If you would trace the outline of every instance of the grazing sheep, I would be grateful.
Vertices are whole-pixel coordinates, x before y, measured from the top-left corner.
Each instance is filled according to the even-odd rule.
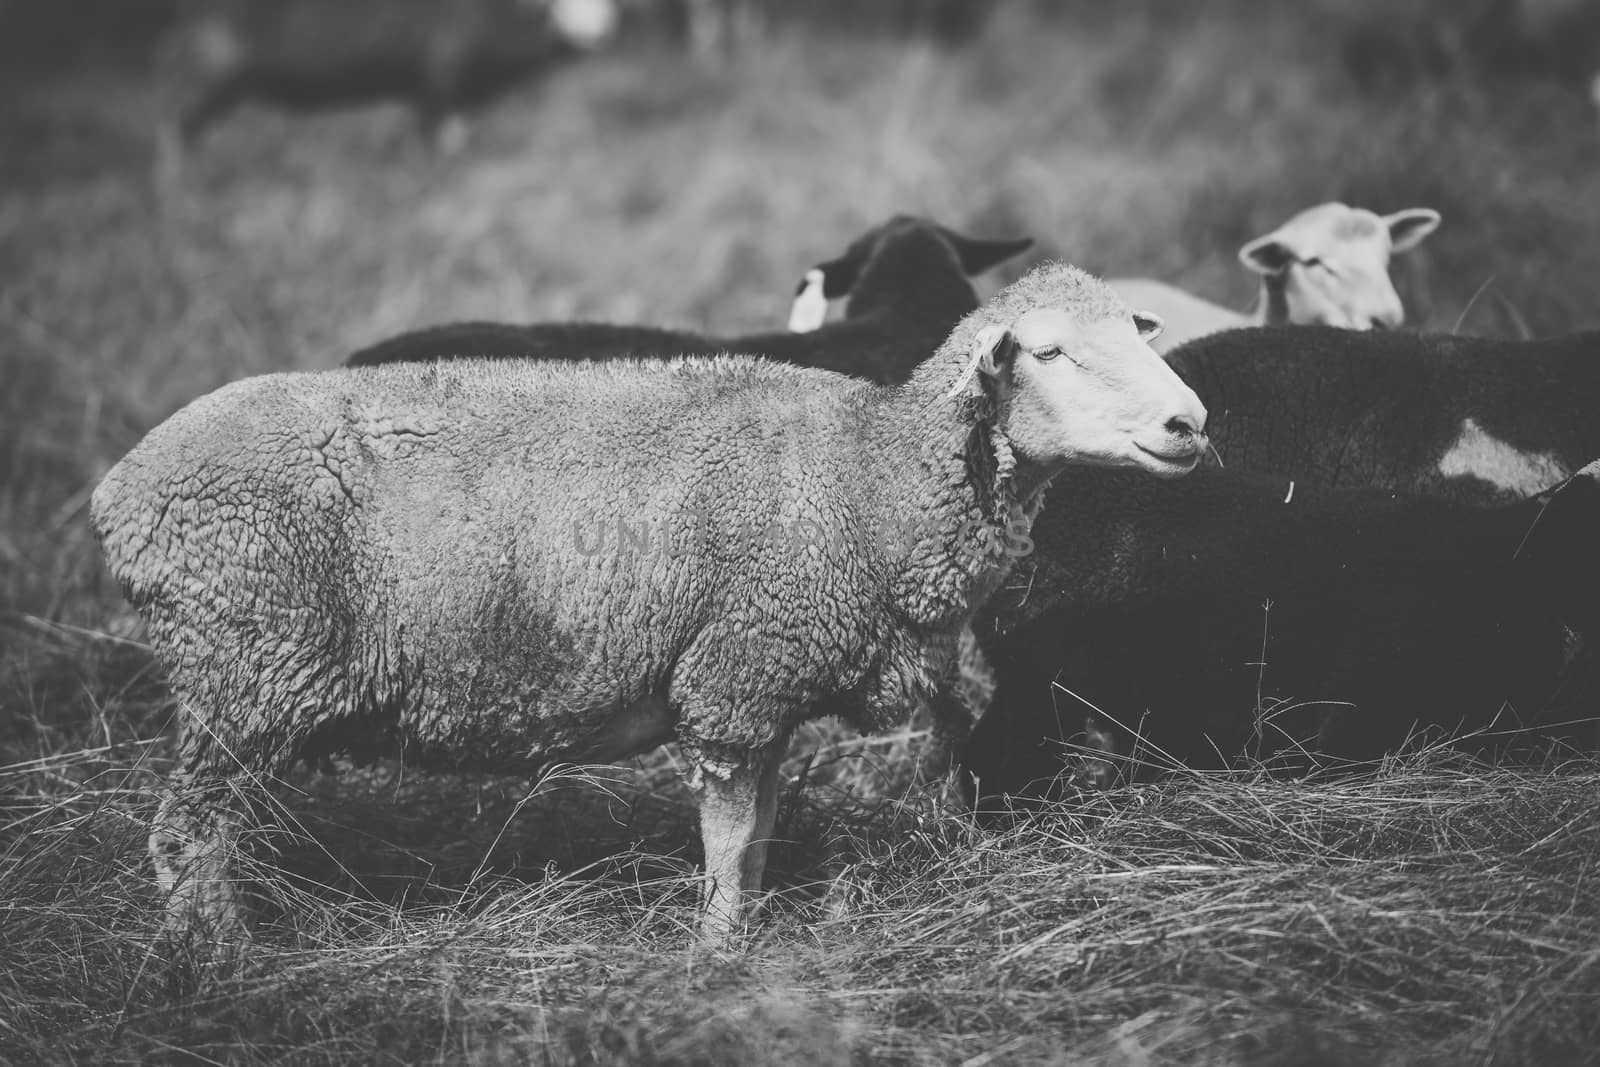
[[[1483,502],[1506,501],[1532,495],[1561,480],[1600,453],[1600,423],[1590,414],[1600,400],[1600,332],[1533,341],[1519,341],[1422,334],[1362,334],[1326,328],[1238,330],[1192,342],[1166,357],[1214,413],[1209,432],[1223,464],[1232,469],[1274,474],[1319,487],[1376,487]]]
[[[151,832],[151,852],[175,922],[241,935],[227,857],[242,815],[229,786],[323,752],[396,753],[418,765],[524,771],[550,761],[613,761],[676,738],[683,744],[700,802],[707,871],[707,934],[726,937],[760,880],[775,813],[778,762],[793,727],[814,715],[839,715],[868,731],[898,720],[949,678],[958,634],[1004,573],[1052,475],[1064,464],[1127,467],[1173,477],[1193,469],[1205,447],[1203,407],[1144,341],[1159,325],[1127,308],[1103,283],[1063,264],[1038,268],[959,323],[945,344],[897,388],[747,357],[588,363],[462,361],[244,379],[197,400],[152,431],[95,489],[90,513],[112,573],[148,624],[151,641],[186,712],[179,765]]]
[[[1154,346],[1162,354],[1189,340],[1228,329],[1255,325],[1320,324],[1355,330],[1396,327],[1404,321],[1404,310],[1388,274],[1390,255],[1412,249],[1439,226],[1440,214],[1428,208],[1412,208],[1381,217],[1368,210],[1331,202],[1302,211],[1276,230],[1245,245],[1238,254],[1242,263],[1262,278],[1258,305],[1250,316],[1240,314],[1161,282],[1143,279],[1112,279],[1108,281],[1130,305],[1148,309],[1166,322],[1165,333]]]
[[[548,323],[520,325],[473,322],[441,326],[403,334],[356,352],[346,360],[347,367],[478,356],[543,360],[595,359],[638,354],[681,355],[732,352],[756,354],[795,364],[847,373],[885,384],[905,382],[914,367],[936,350],[957,322],[980,304],[969,278],[1029,248],[1032,239],[988,240],[966,237],[925,219],[900,214],[854,241],[843,255],[809,270],[800,283],[795,305],[810,312],[791,315],[791,324],[812,327],[803,332],[773,333],[718,338],[677,330],[593,323]],[[815,303],[848,295],[845,319],[821,326]]]
[[[391,99],[409,101],[424,132],[446,149],[458,147],[463,127],[449,121],[565,57],[593,48],[612,33],[616,20],[615,0],[276,0],[269,4],[228,0],[188,29],[191,50],[205,71],[206,87],[184,112],[178,125],[181,142],[190,144],[243,103],[253,100],[299,111]]]
[[[1299,769],[1312,759],[1332,763],[1375,759],[1420,731],[1563,724],[1595,717],[1593,691],[1573,693],[1563,685],[1571,651],[1567,626],[1593,630],[1597,621],[1592,547],[1600,536],[1599,464],[1560,490],[1543,517],[1538,499],[1487,509],[1367,490],[1321,492],[1207,468],[1160,495],[1107,471],[1063,472],[1051,492],[1068,506],[1045,508],[1030,531],[1035,548],[973,623],[998,680],[994,696],[963,755],[964,785],[989,808],[1002,796],[1051,796],[1078,783],[1061,774],[1073,761],[1094,785],[1140,741],[1147,767],[1223,768],[1244,755]],[[1088,751],[1087,760],[1069,761],[1069,741]],[[1512,741],[1503,735],[1481,739],[1485,748]],[[1512,562],[1531,526],[1539,533]]]

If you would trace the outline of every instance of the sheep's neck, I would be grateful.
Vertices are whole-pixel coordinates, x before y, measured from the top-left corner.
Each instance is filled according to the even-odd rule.
[[[1288,271],[1277,274],[1262,275],[1257,301],[1250,317],[1252,324],[1257,326],[1274,325],[1284,325],[1290,322],[1289,310],[1286,292],[1288,276]]]
[[[939,627],[962,624],[1000,582],[1015,560],[1040,496],[1038,491],[1051,473],[1012,466],[1006,442],[990,427],[975,427],[958,415],[956,402],[939,394],[923,395],[926,376],[920,373],[904,389],[888,394],[888,409],[875,414],[874,425],[880,428],[875,450],[880,486],[874,516],[885,534],[884,553],[897,563],[892,589],[902,611],[922,626]],[[1019,477],[1030,490],[1019,498]],[[996,463],[996,447],[1004,454]]]

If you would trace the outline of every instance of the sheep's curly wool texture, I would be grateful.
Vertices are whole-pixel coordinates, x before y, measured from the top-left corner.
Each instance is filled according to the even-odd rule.
[[[900,720],[948,675],[960,629],[1005,573],[1005,525],[1032,520],[1039,499],[1007,500],[1011,458],[997,429],[970,424],[945,394],[964,369],[976,331],[1044,301],[1092,316],[1115,304],[1098,282],[1068,268],[1047,267],[967,318],[904,387],[887,388],[742,356],[566,365],[472,361],[267,376],[234,383],[196,401],[151,433],[97,487],[91,509],[109,566],[138,610],[192,720],[185,739],[186,774],[218,773],[223,766],[270,769],[311,752],[400,750],[420,764],[522,770],[546,761],[620,758],[676,735],[700,754],[729,758],[778,745],[802,718],[837,713],[867,731]]]
[[[948,343],[964,352],[968,350],[982,328],[987,325],[1012,323],[1032,308],[1051,307],[1066,311],[1081,323],[1129,317],[1132,313],[1125,301],[1108,284],[1076,267],[1062,262],[1048,262],[1038,266],[1000,291],[983,306],[981,314],[965,316],[950,336]]]

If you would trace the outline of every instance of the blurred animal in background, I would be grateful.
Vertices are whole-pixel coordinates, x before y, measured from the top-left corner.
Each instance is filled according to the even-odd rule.
[[[692,54],[702,61],[726,59],[761,40],[767,34],[771,12],[771,0],[680,0],[684,30],[684,38]]]
[[[680,43],[697,61],[710,66],[727,62],[773,38],[777,26],[807,25],[823,32],[831,30],[852,34],[873,33],[924,37],[952,47],[967,42],[980,32],[994,5],[984,0],[875,0],[870,4],[854,0],[808,0],[804,4],[784,3],[779,0],[621,0],[630,22],[649,25]]]
[[[980,305],[970,278],[1030,248],[1031,238],[989,240],[967,237],[926,219],[900,214],[856,239],[842,255],[813,267],[802,277],[790,323],[806,330],[723,337],[660,328],[592,323],[545,323],[526,325],[474,322],[446,325],[406,333],[358,351],[345,361],[349,366],[473,357],[563,360],[597,359],[645,353],[706,354],[734,351],[855,375],[889,385],[905,381],[915,366],[931,355],[959,320]],[[827,299],[848,297],[844,319],[822,326]]]
[[[419,126],[444,152],[461,148],[465,135],[464,116],[518,83],[548,71],[559,62],[597,48],[613,35],[619,18],[615,0],[277,0],[271,4],[243,0],[209,0],[179,27],[176,46],[203,86],[178,119],[177,144],[191,145],[243,103],[262,103],[300,112],[383,101],[403,101],[413,108]]]
[[[1379,20],[1357,24],[1346,32],[1341,48],[1343,67],[1358,85],[1375,93],[1392,93],[1422,84],[1457,78],[1526,81],[1552,81],[1584,91],[1600,109],[1600,3],[1595,0],[1428,0],[1404,13],[1385,11]]]
[[[1163,317],[1167,329],[1154,347],[1162,354],[1189,340],[1223,330],[1253,325],[1320,324],[1356,330],[1397,327],[1404,321],[1404,308],[1388,273],[1391,254],[1412,250],[1441,224],[1438,211],[1415,207],[1384,216],[1333,201],[1303,210],[1274,231],[1248,243],[1239,250],[1239,261],[1260,276],[1260,295],[1254,312],[1247,317],[1160,281],[1127,278],[1108,280],[1129,303]]]

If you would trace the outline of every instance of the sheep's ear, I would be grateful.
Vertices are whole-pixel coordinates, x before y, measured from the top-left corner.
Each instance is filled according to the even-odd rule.
[[[1002,262],[1027,250],[1034,244],[1032,237],[1000,240],[990,240],[967,237],[941,226],[938,231],[956,252],[964,273],[970,276],[979,274]]]
[[[797,288],[787,325],[791,332],[800,333],[812,332],[822,326],[826,318],[828,308],[825,293],[825,273],[820,269],[814,268],[805,274]]]
[[[972,352],[976,368],[981,373],[990,377],[997,376],[1014,359],[1018,346],[1013,334],[1007,327],[989,326],[981,329],[974,342]]]
[[[849,295],[856,283],[867,258],[865,254],[853,247],[842,256],[816,265],[812,270],[821,272],[823,279],[822,294],[827,299],[838,299]]]
[[[1296,253],[1283,240],[1280,234],[1274,233],[1262,237],[1248,243],[1239,250],[1239,258],[1243,265],[1259,274],[1274,275],[1283,273],[1296,259]]]
[[[1410,250],[1438,228],[1442,220],[1439,212],[1426,208],[1414,208],[1400,211],[1383,217],[1382,221],[1388,226],[1391,242],[1391,251],[1396,253]]]
[[[1143,311],[1133,311],[1131,315],[1139,335],[1142,340],[1148,343],[1160,336],[1165,327],[1164,320],[1154,313]]]
[[[953,398],[960,395],[977,374],[992,378],[998,376],[1014,357],[1017,350],[1017,344],[1010,330],[1004,327],[990,325],[980,329],[969,350],[969,360],[965,369],[947,395]]]

